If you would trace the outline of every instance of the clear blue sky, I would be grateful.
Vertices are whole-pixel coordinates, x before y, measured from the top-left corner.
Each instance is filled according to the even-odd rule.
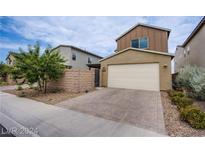
[[[182,44],[187,37],[192,31],[202,18],[203,17],[150,17],[136,16],[130,17],[126,16],[120,17],[66,17],[60,16],[62,17],[0,17],[0,61],[4,61],[9,51],[18,51],[19,47],[26,49],[28,44],[33,44],[38,40],[44,49],[48,43],[54,47],[60,44],[68,44],[80,47],[102,56],[106,56],[113,53],[116,47],[116,43],[115,40],[119,35],[127,30],[132,26],[140,22],[168,28],[172,30],[170,35],[169,42],[169,52],[174,53],[176,46]]]

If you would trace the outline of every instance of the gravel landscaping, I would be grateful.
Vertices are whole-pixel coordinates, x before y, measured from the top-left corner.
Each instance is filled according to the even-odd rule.
[[[42,102],[46,103],[47,104],[54,105],[58,103],[72,98],[77,97],[86,93],[72,93],[64,91],[60,90],[62,91],[54,92],[49,92],[49,91],[45,94],[36,90],[32,89],[24,89],[22,90],[6,90],[2,91],[5,92],[19,96],[20,95],[23,93],[25,98],[27,98]]]
[[[195,137],[205,136],[205,130],[195,129],[191,127],[188,123],[181,121],[179,116],[179,112],[176,106],[172,104],[167,93],[165,92],[161,92],[162,102],[162,104],[164,109],[164,113],[165,125],[167,132],[169,136],[184,137],[191,137],[191,136]],[[203,110],[205,106],[204,102],[195,102],[195,105],[197,105],[201,107],[202,109]]]

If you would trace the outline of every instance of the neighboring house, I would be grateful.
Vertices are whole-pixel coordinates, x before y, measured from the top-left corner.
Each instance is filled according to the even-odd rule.
[[[87,66],[90,64],[99,64],[99,60],[103,58],[102,57],[87,51],[70,45],[60,45],[55,48],[52,50],[56,50],[65,58],[66,62],[65,64],[69,67],[67,68],[80,69],[86,69],[90,68]]]
[[[14,52],[9,52],[8,56],[6,57],[6,61],[7,65],[11,66],[14,65],[15,61],[14,54],[17,54]]]
[[[196,27],[193,31],[181,46],[177,46],[174,61],[175,59],[175,72],[178,72],[180,68],[181,68],[186,65],[191,64],[189,65],[194,65],[205,68],[205,17],[203,17],[203,18]]]
[[[168,53],[168,41],[170,30],[165,28],[144,24],[137,24],[126,32],[116,39],[117,44],[117,48],[116,53],[101,60],[101,69],[100,82],[101,86],[107,87],[120,88],[132,89],[149,90],[155,91],[166,90],[172,89],[171,70],[171,61],[174,56]]]

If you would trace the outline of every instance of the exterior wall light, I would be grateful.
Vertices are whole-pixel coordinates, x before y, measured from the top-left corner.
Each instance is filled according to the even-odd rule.
[[[163,67],[166,68],[168,67],[167,64],[164,64]]]

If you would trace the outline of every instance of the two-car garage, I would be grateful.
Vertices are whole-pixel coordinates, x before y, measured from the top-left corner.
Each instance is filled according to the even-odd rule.
[[[164,90],[168,90],[172,88],[171,73],[171,61],[174,56],[170,54],[161,52],[139,49],[129,48],[101,60],[101,69],[100,82],[101,86],[105,87],[118,88],[133,89],[146,90],[157,91]]]
[[[108,87],[117,88],[136,89],[150,90],[155,91],[159,91],[159,64],[157,63],[151,63],[149,64],[133,64],[113,65],[109,65],[108,68]]]

